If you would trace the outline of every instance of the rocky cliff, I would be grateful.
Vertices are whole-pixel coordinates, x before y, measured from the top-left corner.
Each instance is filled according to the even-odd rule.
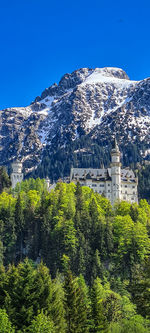
[[[42,92],[41,96],[36,97],[34,101],[28,107],[11,108],[0,111],[0,165],[9,165],[14,159],[18,158],[22,160],[26,174],[34,174],[42,176],[49,175],[50,178],[55,179],[68,174],[71,164],[82,166],[93,166],[98,167],[100,163],[109,163],[109,153],[113,136],[116,135],[119,144],[122,151],[122,161],[124,165],[135,164],[144,160],[150,160],[150,78],[139,81],[131,81],[122,69],[105,67],[93,69],[85,68],[77,70],[70,74],[65,74],[60,81],[58,85],[54,84]]]

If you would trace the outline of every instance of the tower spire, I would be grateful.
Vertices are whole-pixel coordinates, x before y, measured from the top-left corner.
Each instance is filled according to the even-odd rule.
[[[120,199],[121,197],[121,171],[120,154],[119,147],[115,136],[114,141],[112,146],[111,155],[111,169],[112,187],[112,203],[113,205],[115,201]]]
[[[116,137],[115,136],[113,142],[112,146],[112,150],[118,152],[119,152],[119,148]]]

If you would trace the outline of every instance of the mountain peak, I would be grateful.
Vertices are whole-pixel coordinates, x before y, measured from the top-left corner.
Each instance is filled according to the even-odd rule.
[[[111,81],[112,82],[117,83],[117,79],[125,80],[129,80],[129,78],[125,71],[119,68],[113,67],[106,67],[102,68],[97,68],[93,69],[89,68],[81,68],[76,70],[71,73],[68,73],[64,74],[60,81],[58,85],[55,82],[51,87],[47,88],[42,92],[41,97],[40,96],[36,97],[35,101],[33,102],[38,102],[48,96],[53,96],[57,94],[62,95],[66,90],[73,89],[77,86],[83,83],[87,84],[92,82],[92,80],[96,82],[107,82]],[[119,85],[121,82],[120,80]]]
[[[116,78],[121,79],[129,80],[129,78],[125,71],[123,69],[115,67],[105,67],[103,68],[95,68],[95,70],[94,71],[99,73],[104,76],[108,77],[112,77]]]
[[[141,81],[132,81],[122,69],[114,67],[105,67],[103,68],[80,68],[71,73],[68,73],[63,76],[58,84],[54,84],[48,88],[44,90],[40,97],[37,97],[33,103],[29,106],[24,108],[12,108],[1,111],[0,138],[0,159],[2,163],[7,165],[18,156],[22,159],[24,168],[28,172],[35,170],[40,163],[45,163],[44,166],[48,164],[42,160],[44,155],[47,162],[47,156],[52,160],[55,153],[60,163],[61,157],[60,152],[64,149],[66,152],[68,146],[71,152],[65,155],[67,173],[69,168],[67,159],[69,158],[71,166],[73,160],[78,158],[78,152],[89,156],[86,161],[92,161],[89,163],[95,163],[94,154],[91,155],[92,146],[85,143],[90,139],[92,143],[98,142],[98,146],[106,147],[106,152],[109,151],[110,142],[115,133],[120,146],[123,150],[128,143],[138,144],[138,160],[143,158],[150,159],[150,150],[149,152],[150,136],[150,79],[146,79]],[[49,177],[56,172],[52,161],[49,168]],[[58,164],[56,169],[62,170]],[[63,171],[59,173],[59,177],[63,175]]]

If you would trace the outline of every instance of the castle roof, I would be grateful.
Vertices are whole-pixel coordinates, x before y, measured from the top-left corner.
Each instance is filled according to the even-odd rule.
[[[72,168],[72,178],[75,179],[83,180],[88,179],[97,180],[102,181],[111,180],[111,168],[100,169],[88,168]],[[121,169],[121,181],[135,181],[136,178],[134,173],[131,169],[127,168],[123,168],[125,169]]]

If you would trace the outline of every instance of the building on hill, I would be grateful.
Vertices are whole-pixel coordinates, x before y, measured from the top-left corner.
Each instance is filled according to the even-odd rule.
[[[91,188],[95,191],[104,196],[110,200],[112,205],[118,200],[123,200],[128,201],[132,203],[138,203],[138,193],[137,189],[138,183],[138,179],[134,173],[131,169],[127,168],[122,169],[120,161],[120,153],[118,145],[115,138],[113,147],[111,151],[111,162],[110,167],[106,169],[104,168],[100,169],[84,168],[71,168],[70,177],[70,181],[76,183],[79,181],[81,185],[87,186]]]
[[[21,183],[22,179],[23,181],[24,176],[22,172],[22,162],[21,162],[18,160],[16,160],[16,161],[12,163],[12,169],[11,178],[12,188],[15,188],[17,183]],[[50,191],[55,188],[56,184],[52,184],[51,185],[50,180],[47,176],[45,180],[46,186],[48,191]]]
[[[22,166],[22,162],[21,162],[17,160],[16,161],[12,163],[12,169],[11,178],[12,188],[15,188],[16,184],[21,182],[23,179]]]

